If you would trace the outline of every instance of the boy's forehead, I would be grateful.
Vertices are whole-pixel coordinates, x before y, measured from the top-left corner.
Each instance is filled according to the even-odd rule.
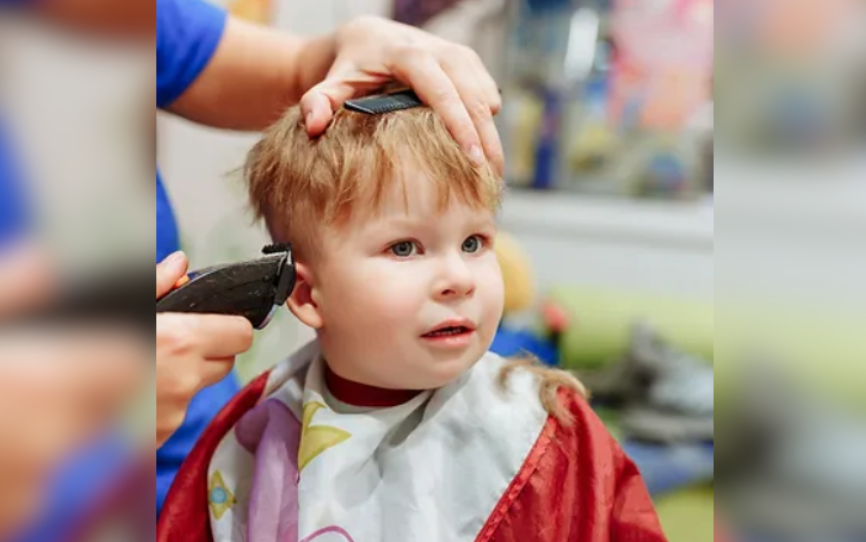
[[[379,206],[378,212],[384,214],[415,214],[421,212],[429,211],[434,208],[440,192],[434,185],[434,181],[425,173],[418,171],[414,173],[408,172],[398,176],[386,183]]]
[[[435,201],[429,201],[410,203],[408,207],[402,205],[384,206],[378,210],[371,210],[353,215],[345,225],[343,231],[354,231],[375,234],[385,234],[395,230],[414,230],[421,228],[428,232],[448,230],[456,228],[495,226],[495,214],[490,210],[465,204],[455,197],[444,208],[440,208]]]
[[[492,215],[492,210],[486,209],[481,201],[469,201],[454,187],[449,187],[448,182],[460,182],[450,179],[431,179],[426,173],[418,172],[408,174],[387,184],[378,203],[370,200],[364,211],[364,220],[368,221],[385,218],[400,219],[424,218],[429,219],[440,217],[454,211],[461,211],[481,217]]]

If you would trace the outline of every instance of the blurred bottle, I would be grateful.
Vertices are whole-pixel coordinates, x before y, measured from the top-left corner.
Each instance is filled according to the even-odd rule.
[[[568,85],[565,64],[569,53],[572,18],[575,8],[569,0],[527,0],[521,4],[516,18],[510,51],[511,64],[505,87],[505,104],[503,112],[503,137],[507,155],[506,176],[511,184],[544,189],[557,186],[559,144],[561,133],[562,108]]]
[[[566,99],[563,132],[561,142],[560,178],[563,188],[589,193],[618,193],[622,192],[612,183],[612,173],[623,150],[622,130],[613,123],[610,113],[613,67],[616,45],[610,33],[610,11],[606,10],[582,14],[587,18],[594,17],[596,22],[592,29],[592,34],[582,39],[583,52],[589,62],[580,75],[571,77]]]

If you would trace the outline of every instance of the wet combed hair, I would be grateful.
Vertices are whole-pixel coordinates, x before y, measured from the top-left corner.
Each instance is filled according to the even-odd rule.
[[[490,166],[475,166],[452,137],[439,116],[430,109],[423,107],[378,115],[367,115],[342,109],[337,111],[331,124],[322,136],[315,138],[308,137],[299,109],[293,106],[263,136],[249,153],[244,169],[250,200],[257,219],[263,219],[275,241],[292,243],[295,257],[302,261],[315,257],[324,226],[342,226],[356,213],[375,213],[393,186],[401,187],[406,201],[406,175],[424,174],[424,179],[435,184],[439,208],[444,210],[453,198],[481,210],[498,211],[504,184]],[[504,385],[510,373],[517,369],[532,371],[540,380],[540,399],[546,410],[560,421],[567,424],[571,422],[569,410],[558,400],[557,391],[564,387],[585,396],[583,386],[570,374],[541,366],[528,358],[516,358],[508,362],[500,374],[500,384]]]
[[[427,107],[422,107],[378,115],[370,115],[340,109],[323,135],[317,138],[308,137],[299,109],[293,106],[278,122],[268,129],[249,154],[245,169],[250,198],[257,219],[264,219],[275,241],[292,243],[298,258],[314,256],[322,226],[341,226],[355,213],[375,213],[394,185],[402,188],[405,201],[407,175],[421,175],[435,185],[439,208],[444,210],[453,198],[480,209],[498,211],[502,190],[502,181],[490,167],[474,165],[448,132],[440,117]]]

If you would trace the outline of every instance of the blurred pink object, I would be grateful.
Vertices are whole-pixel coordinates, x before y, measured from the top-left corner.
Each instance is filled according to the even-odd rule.
[[[682,127],[693,114],[710,99],[714,49],[714,6],[711,0],[674,0],[663,2],[621,0],[616,4],[611,23],[611,32],[616,44],[615,73],[611,104],[613,118],[622,118],[627,110],[636,106],[639,110],[638,123],[641,127],[673,130]]]

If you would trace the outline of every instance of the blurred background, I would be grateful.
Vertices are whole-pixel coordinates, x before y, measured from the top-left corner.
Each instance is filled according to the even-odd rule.
[[[644,474],[671,542],[743,540],[866,541],[866,339],[866,22],[865,3],[853,0],[729,0],[718,7],[708,0],[317,0],[219,0],[234,13],[257,23],[304,34],[319,34],[364,13],[396,18],[475,48],[499,82],[505,103],[498,121],[506,152],[506,180],[510,188],[501,216],[500,259],[506,279],[507,313],[493,348],[505,355],[528,349],[543,361],[573,370],[594,392],[593,404]],[[103,49],[24,24],[0,30],[3,73],[0,90],[36,183],[45,232],[69,261],[153,255],[152,52]],[[255,257],[268,238],[251,220],[237,169],[257,136],[209,130],[160,114],[156,124],[158,161],[181,222],[183,244],[195,267]],[[313,335],[285,312],[260,336],[239,367],[246,379],[277,362]],[[103,200],[84,217],[70,211],[69,201]],[[715,130],[715,94],[721,94],[719,130]],[[61,86],[69,100],[49,98]]]

